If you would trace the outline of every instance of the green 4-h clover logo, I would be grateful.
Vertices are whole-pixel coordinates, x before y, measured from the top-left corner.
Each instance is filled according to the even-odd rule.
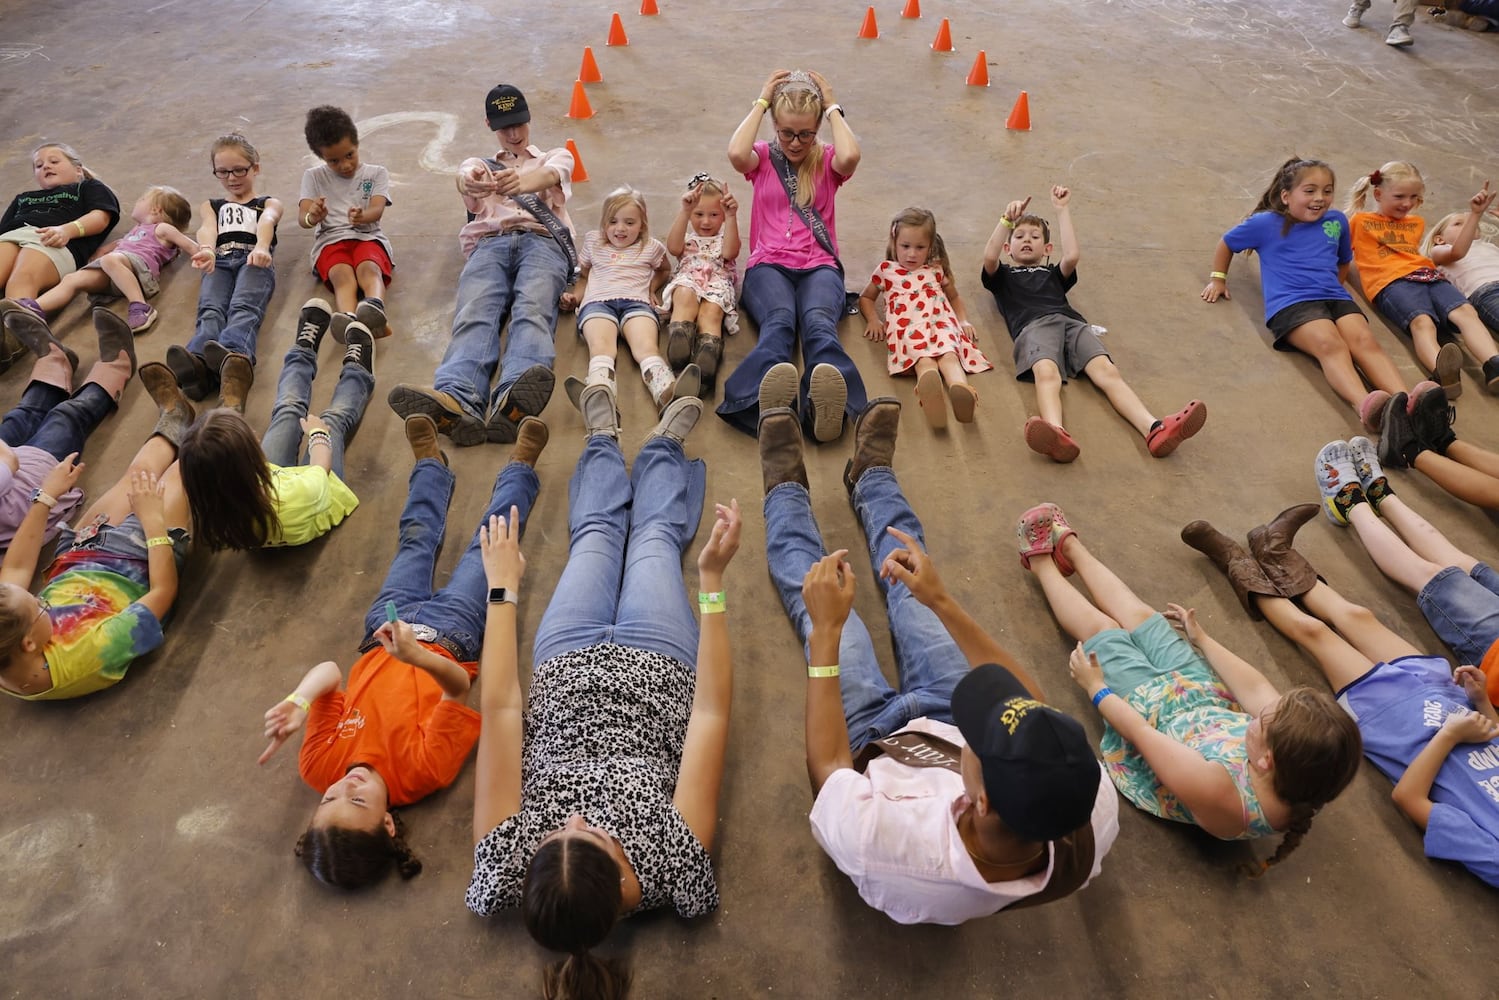
[[[1337,220],[1328,220],[1323,222],[1322,229],[1325,234],[1331,241],[1335,241],[1339,239],[1341,234],[1342,228],[1341,222]]]

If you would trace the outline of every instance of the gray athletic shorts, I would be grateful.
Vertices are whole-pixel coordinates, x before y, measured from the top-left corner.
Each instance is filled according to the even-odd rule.
[[[1057,313],[1043,316],[1026,325],[1014,340],[1013,353],[1016,379],[1026,381],[1035,381],[1030,369],[1040,360],[1051,360],[1056,364],[1065,380],[1077,378],[1094,358],[1109,355],[1102,343],[1094,333],[1092,325],[1064,314]]]

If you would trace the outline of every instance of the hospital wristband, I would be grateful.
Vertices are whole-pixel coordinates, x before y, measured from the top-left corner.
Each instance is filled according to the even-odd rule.
[[[1212,279],[1222,280],[1226,281],[1228,276],[1226,272],[1218,271],[1214,271],[1209,274]]]
[[[146,544],[148,548],[164,546],[172,546],[173,540],[168,536],[155,536],[147,539]]]
[[[284,697],[283,702],[288,702],[293,704],[298,708],[305,712],[309,711],[310,707],[310,703],[307,698],[294,692]]]
[[[809,678],[829,678],[838,677],[840,673],[840,664],[832,664],[824,666],[808,666],[807,673]]]
[[[724,613],[726,609],[726,592],[700,592],[698,596],[700,614],[711,614]]]
[[[1099,689],[1092,697],[1092,704],[1097,709],[1102,700],[1115,693],[1108,687],[1106,686]]]
[[[770,104],[764,97],[757,97],[754,102],[754,104],[760,107],[762,111],[769,110]]]
[[[1008,218],[1008,216],[1003,216],[999,223],[1009,230],[1013,230],[1017,226],[1015,222]]]
[[[77,228],[79,237],[83,237],[88,235],[86,229],[81,221],[75,220],[72,224]]]

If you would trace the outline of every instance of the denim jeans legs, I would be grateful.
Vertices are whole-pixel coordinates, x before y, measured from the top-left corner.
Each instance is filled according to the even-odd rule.
[[[535,667],[562,653],[605,642],[651,651],[695,667],[699,628],[687,599],[681,560],[698,527],[705,496],[705,463],[686,459],[680,444],[666,437],[651,438],[641,450],[628,477],[618,442],[603,434],[588,438],[569,488],[569,559],[538,628],[532,657]]]
[[[1480,561],[1469,574],[1454,566],[1446,567],[1433,576],[1417,594],[1418,606],[1434,631],[1456,654],[1459,664],[1478,665],[1491,645],[1499,640],[1499,573]]]
[[[438,459],[422,459],[415,464],[409,480],[407,501],[401,515],[398,549],[379,593],[366,616],[363,650],[373,645],[372,633],[386,621],[385,602],[394,600],[401,620],[429,625],[438,632],[438,641],[465,662],[479,659],[487,609],[488,587],[477,528],[445,587],[434,594],[433,581],[436,557],[444,539],[448,509],[455,483],[454,473]],[[517,507],[522,535],[540,486],[534,468],[521,462],[508,462],[497,476],[481,526],[494,514],[508,516],[511,505]]]
[[[247,356],[254,364],[258,334],[275,287],[274,267],[258,267],[248,264],[248,251],[233,250],[215,257],[215,271],[203,276],[200,288],[196,330],[186,349],[201,356],[208,341],[217,341],[229,350]]]
[[[471,416],[482,421],[512,383],[527,369],[537,365],[552,368],[555,357],[554,341],[559,299],[567,284],[569,265],[560,247],[551,238],[530,232],[512,231],[480,240],[470,255],[460,275],[450,344],[434,376],[433,387],[455,397]],[[508,341],[501,359],[500,330],[509,314]],[[492,392],[490,384],[498,367],[501,376]]]
[[[311,349],[294,344],[285,356],[269,426],[261,442],[268,462],[280,466],[298,465],[303,437],[300,420],[309,413],[312,387],[317,373],[317,356]],[[332,471],[343,479],[345,445],[362,419],[375,385],[374,376],[360,364],[343,364],[329,405],[321,414],[322,420],[328,425],[332,448]]]
[[[881,580],[900,685],[898,692],[886,681],[876,658],[870,632],[856,612],[851,613],[843,632],[840,648],[841,693],[852,752],[858,753],[869,741],[898,731],[912,719],[924,716],[951,723],[951,691],[968,670],[968,662],[933,612],[918,602],[902,584],[890,585]],[[771,575],[789,617],[805,647],[812,625],[800,592],[807,569],[827,552],[813,515],[808,490],[795,482],[775,487],[765,498],[767,557]],[[865,531],[871,562],[876,570],[890,552],[901,544],[884,530],[893,525],[925,544],[921,526],[889,468],[875,467],[860,477],[853,495],[854,509]]]
[[[60,460],[72,453],[82,453],[89,434],[116,409],[116,403],[102,386],[96,383],[85,383],[71,398],[59,387],[33,381],[24,391],[21,400],[0,422],[0,440],[13,447],[28,445],[42,449]]]

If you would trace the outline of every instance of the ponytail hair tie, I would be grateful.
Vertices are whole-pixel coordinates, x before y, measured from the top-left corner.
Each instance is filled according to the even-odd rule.
[[[1377,187],[1382,185],[1383,177],[1380,169],[1377,169],[1369,175],[1370,184]]]
[[[689,190],[696,188],[712,179],[709,173],[700,171],[692,176],[689,180],[687,186]]]

